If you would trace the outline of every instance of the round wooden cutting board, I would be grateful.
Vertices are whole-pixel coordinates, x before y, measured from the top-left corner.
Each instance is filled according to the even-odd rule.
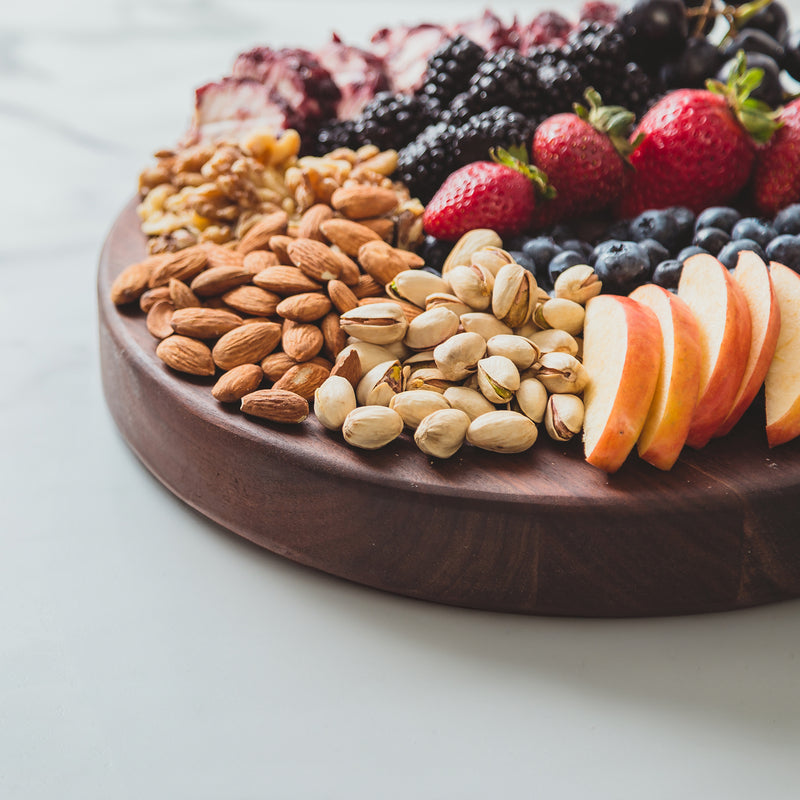
[[[699,451],[686,451],[673,470],[665,474],[633,457],[612,477],[584,463],[579,441],[558,445],[543,435],[529,452],[513,456],[488,453],[466,446],[450,461],[434,461],[418,451],[407,434],[379,452],[355,451],[311,417],[298,427],[280,426],[251,419],[211,398],[213,379],[187,378],[171,371],[155,355],[156,340],[147,332],[139,307],[119,311],[109,300],[110,284],[123,267],[145,255],[145,245],[132,202],[117,219],[102,253],[98,279],[101,367],[107,403],[124,437],[147,468],[179,498],[233,532],[294,561],[372,587],[412,597],[473,608],[535,614],[597,617],[662,615],[727,610],[800,596],[800,440],[769,451],[763,428],[763,401],[760,397],[734,432]]]

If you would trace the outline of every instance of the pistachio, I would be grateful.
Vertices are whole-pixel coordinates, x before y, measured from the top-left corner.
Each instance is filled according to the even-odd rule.
[[[452,386],[452,382],[447,380],[438,368],[421,368],[412,373],[404,373],[404,390],[416,390],[418,389],[436,392],[443,394],[446,389]]]
[[[469,312],[461,315],[460,318],[461,325],[465,331],[478,333],[487,341],[495,335],[506,334],[510,335],[513,334],[512,328],[499,320],[492,313],[478,312]]]
[[[452,407],[462,410],[471,420],[483,414],[496,410],[495,406],[486,399],[481,392],[475,389],[464,386],[451,386],[444,391],[444,397]]]
[[[442,273],[445,278],[452,267],[462,265],[470,265],[473,253],[487,246],[502,247],[502,240],[496,232],[490,229],[482,228],[476,228],[465,233],[457,242],[448,255],[443,266]]]
[[[434,411],[451,408],[449,404],[441,393],[418,389],[405,391],[394,395],[389,402],[389,407],[400,413],[406,427],[415,430],[423,419]]]
[[[337,356],[337,361],[341,360],[351,351],[356,353],[359,358],[361,369],[361,377],[377,365],[396,358],[393,352],[383,346],[369,343],[364,341],[356,340],[346,346]]]
[[[340,326],[347,333],[369,343],[383,345],[402,340],[408,328],[408,323],[402,308],[397,303],[391,302],[373,303],[355,308],[340,315]]]
[[[533,344],[538,347],[541,353],[556,352],[564,352],[577,357],[578,351],[578,344],[575,338],[570,334],[563,330],[554,328],[542,330],[533,333],[528,337]]]
[[[588,373],[583,364],[576,358],[567,353],[557,352],[543,354],[539,362],[540,366],[537,375],[538,379],[543,383],[549,392],[562,394],[567,393],[577,394],[583,391],[588,381]]]
[[[378,449],[388,444],[399,436],[403,429],[403,418],[395,411],[385,406],[368,405],[355,408],[346,416],[342,428],[342,432],[345,440],[348,444],[362,449],[373,450]]]
[[[487,343],[479,334],[472,332],[466,332],[453,335],[433,350],[433,357],[438,368],[448,380],[457,381],[462,380],[476,371],[479,360],[485,355]]]
[[[602,283],[592,267],[584,264],[579,264],[568,268],[557,277],[554,284],[554,292],[555,298],[567,299],[576,302],[581,305],[585,305],[590,299],[600,293],[602,287]]]
[[[491,301],[494,282],[494,276],[488,269],[475,265],[460,265],[454,267],[448,272],[447,280],[454,294],[471,308],[477,311],[482,311],[488,308]]]
[[[535,308],[534,320],[539,327],[543,329],[549,328],[562,330],[574,336],[582,332],[584,323],[585,311],[583,306],[571,300],[563,298],[552,298]]]
[[[426,416],[419,424],[414,435],[415,442],[420,450],[427,455],[438,458],[448,458],[455,454],[463,445],[470,422],[470,418],[463,411],[452,408],[447,408],[434,411]]]
[[[547,390],[542,382],[533,377],[528,377],[520,381],[520,385],[515,395],[515,401],[521,413],[538,423],[542,421],[545,415],[548,398]]]
[[[492,310],[495,316],[512,328],[521,327],[530,319],[537,297],[537,285],[532,273],[519,265],[512,263],[501,267],[496,276],[492,297]]]
[[[481,359],[478,364],[477,377],[480,390],[488,401],[497,404],[506,403],[510,401],[515,391],[519,388],[520,382],[519,371],[512,361],[504,356],[497,355]]]
[[[445,292],[437,292],[428,296],[425,307],[427,311],[437,307],[445,307],[451,310],[459,316],[472,311],[471,307],[452,294]]]
[[[491,246],[486,246],[475,252],[472,256],[471,263],[489,270],[494,277],[505,264],[514,263],[513,257],[505,250],[499,247]]]
[[[402,361],[404,372],[410,376],[417,370],[425,368],[436,368],[433,348],[415,353]]]
[[[340,430],[346,417],[357,405],[355,392],[352,385],[346,378],[339,376],[329,376],[316,390],[314,396],[314,412],[317,418],[323,426],[331,430]]]
[[[375,405],[388,406],[392,397],[401,390],[401,379],[402,371],[399,361],[391,360],[377,365],[368,371],[359,382],[356,391],[356,395],[360,405]]]
[[[530,339],[533,334],[541,330],[539,327],[534,321],[532,316],[524,325],[513,329],[513,333],[518,336],[522,336]]]
[[[404,341],[407,346],[413,350],[423,350],[435,347],[457,332],[459,325],[459,317],[452,311],[446,308],[435,308],[422,313],[409,323]]]
[[[528,339],[518,335],[499,334],[486,341],[486,350],[489,356],[501,355],[510,359],[520,371],[527,369],[539,358],[540,353],[538,347]]]
[[[556,441],[564,442],[568,441],[582,430],[584,417],[584,405],[581,398],[573,394],[552,394],[548,400],[545,417],[545,427],[549,436]]]
[[[508,410],[496,410],[477,417],[470,423],[466,436],[466,441],[474,446],[494,452],[505,453],[518,453],[529,449],[537,439],[538,433],[535,423],[526,416],[517,412]]]
[[[421,308],[426,308],[427,297],[436,293],[445,293],[449,291],[448,283],[443,279],[429,272],[418,269],[410,269],[398,273],[386,287],[386,291],[389,296],[399,300],[407,301]]]

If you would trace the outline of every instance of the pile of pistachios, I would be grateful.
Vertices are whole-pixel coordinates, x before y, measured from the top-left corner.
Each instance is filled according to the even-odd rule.
[[[340,315],[340,326],[350,336],[329,378],[315,391],[314,412],[324,427],[342,432],[345,442],[362,449],[377,449],[390,443],[406,429],[412,431],[418,448],[431,457],[449,458],[466,444],[499,453],[521,453],[535,444],[541,422],[550,437],[563,443],[582,431],[584,411],[581,395],[589,379],[581,360],[584,305],[601,290],[600,280],[588,264],[567,268],[556,280],[552,297],[538,286],[532,273],[513,261],[496,232],[483,229],[469,232],[454,246],[440,276],[415,268],[399,272],[385,289],[390,299],[357,306]]]

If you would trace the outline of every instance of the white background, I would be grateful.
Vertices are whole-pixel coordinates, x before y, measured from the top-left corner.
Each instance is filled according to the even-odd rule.
[[[188,123],[194,87],[225,74],[237,52],[256,43],[320,45],[333,28],[358,44],[381,24],[453,19],[482,11],[481,2],[426,3],[156,1],[6,2],[0,21],[0,304],[4,366],[0,383],[0,798],[73,800],[312,798],[573,798],[582,800],[704,798],[791,800],[800,796],[800,602],[791,602],[742,612],[675,619],[604,621],[533,618],[456,610],[378,593],[294,565],[244,542],[185,507],[145,471],[119,435],[104,404],[99,377],[94,283],[100,244],[154,150],[173,144]]]

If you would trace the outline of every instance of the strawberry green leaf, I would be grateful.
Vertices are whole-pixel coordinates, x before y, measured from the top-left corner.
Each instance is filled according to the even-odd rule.
[[[538,196],[548,200],[556,196],[556,190],[549,182],[548,176],[537,167],[529,163],[526,149],[518,145],[507,150],[503,148],[491,148],[490,153],[492,160],[522,174],[531,181]]]

